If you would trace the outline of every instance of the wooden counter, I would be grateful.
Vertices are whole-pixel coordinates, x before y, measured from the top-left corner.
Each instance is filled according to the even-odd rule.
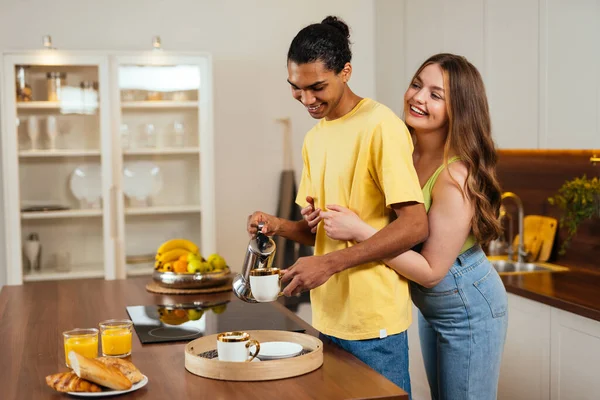
[[[149,277],[139,277],[125,280],[107,281],[97,279],[27,283],[22,286],[4,286],[0,294],[0,385],[3,399],[66,399],[70,396],[56,392],[46,385],[45,376],[65,370],[62,332],[74,328],[96,327],[99,321],[114,318],[128,318],[125,306],[182,303],[194,300],[226,298],[232,301],[240,301],[230,293],[199,296],[165,296],[150,294],[144,289]],[[184,366],[184,343],[151,344],[142,345],[134,333],[131,359],[149,379],[149,383],[142,389],[123,396],[128,399],[283,399],[408,399],[406,393],[350,354],[332,345],[324,345],[324,363],[322,367],[308,374],[293,378],[267,382],[231,382],[206,379],[187,372]],[[305,327],[308,333],[316,336],[317,332],[279,303],[272,303],[274,313],[287,313]]]
[[[519,275],[501,276],[507,291],[511,293],[589,318],[600,321],[600,274],[581,268],[573,268],[568,271],[548,273],[535,273]]]

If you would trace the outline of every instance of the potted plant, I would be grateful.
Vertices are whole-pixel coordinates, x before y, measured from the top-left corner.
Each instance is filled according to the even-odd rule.
[[[600,179],[596,177],[590,179],[583,175],[582,177],[567,181],[562,185],[557,194],[548,199],[550,204],[558,206],[562,211],[562,215],[560,218],[560,225],[567,228],[567,236],[562,244],[559,254],[563,255],[581,223],[586,220],[600,217]]]

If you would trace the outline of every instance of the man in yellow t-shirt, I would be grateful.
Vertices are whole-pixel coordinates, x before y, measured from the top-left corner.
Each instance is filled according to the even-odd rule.
[[[407,281],[380,261],[398,255],[426,239],[428,233],[427,222],[420,185],[412,161],[413,144],[406,126],[391,110],[371,99],[359,97],[350,90],[348,83],[352,71],[348,26],[336,17],[327,17],[322,23],[310,25],[299,32],[292,42],[288,54],[288,80],[294,97],[304,105],[312,117],[321,120],[306,135],[302,150],[304,166],[296,202],[316,216],[329,205],[337,204],[348,208],[379,231],[372,238],[358,244],[329,238],[321,221],[314,229],[305,221],[289,221],[257,211],[248,218],[248,232],[256,235],[258,221],[264,224],[262,232],[268,235],[279,235],[304,244],[315,246],[315,256],[301,258],[284,273],[283,281],[289,283],[283,292],[289,296],[310,289],[313,325],[328,339],[356,356],[409,393],[407,329],[411,322],[411,301]],[[397,219],[390,223],[391,213],[396,214]]]

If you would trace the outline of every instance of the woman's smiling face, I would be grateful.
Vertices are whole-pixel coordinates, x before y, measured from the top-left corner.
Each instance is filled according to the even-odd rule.
[[[411,83],[404,96],[404,106],[405,120],[406,124],[416,130],[425,131],[437,130],[447,125],[448,121],[448,116],[446,98],[447,94],[445,90],[443,71],[438,64],[428,64]]]

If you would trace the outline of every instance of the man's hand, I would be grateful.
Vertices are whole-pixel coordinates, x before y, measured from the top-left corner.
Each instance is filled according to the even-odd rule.
[[[290,297],[315,288],[320,286],[326,282],[335,272],[331,266],[326,262],[326,258],[321,256],[300,257],[293,266],[285,270],[282,279],[282,283],[290,282],[283,291],[283,295]]]
[[[314,200],[311,196],[306,196],[306,200],[309,204],[301,210],[301,214],[306,222],[307,221],[308,225],[311,229],[311,233],[316,233],[318,224],[322,218],[320,217],[321,209],[315,209]]]
[[[247,225],[247,230],[251,238],[256,236],[258,228],[258,223],[263,223],[264,225],[262,231],[263,234],[270,236],[277,235],[281,224],[281,221],[276,217],[259,211],[255,211],[252,215],[248,216]]]

